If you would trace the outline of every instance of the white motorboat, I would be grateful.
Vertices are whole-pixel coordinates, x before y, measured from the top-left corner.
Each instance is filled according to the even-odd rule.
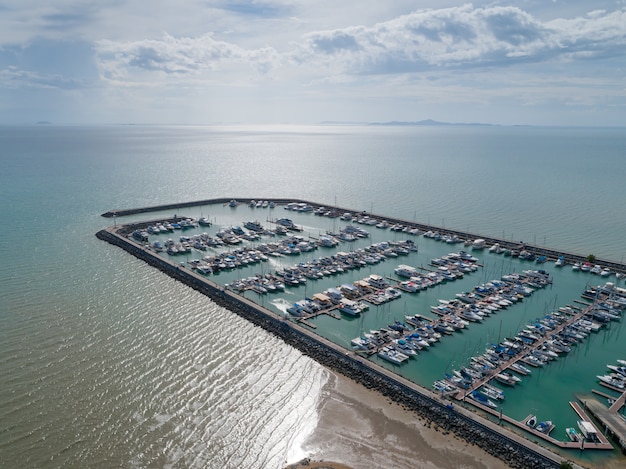
[[[339,310],[344,313],[350,316],[359,316],[361,312],[361,309],[356,302],[348,299],[344,298],[339,305]]]
[[[409,359],[409,356],[394,349],[389,347],[385,347],[376,354],[380,357],[385,360],[395,364],[402,364]]]
[[[399,265],[394,271],[396,275],[407,278],[415,277],[419,275],[416,268],[411,266],[405,265]]]

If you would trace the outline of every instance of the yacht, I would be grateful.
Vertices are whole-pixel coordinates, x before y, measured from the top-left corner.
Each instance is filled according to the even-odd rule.
[[[607,368],[610,370],[620,374],[621,375],[626,379],[626,366],[622,365],[618,366],[619,365],[607,365]]]
[[[510,365],[509,368],[514,371],[524,376],[532,373],[532,370],[531,370],[520,363],[519,362],[515,362]]]
[[[259,221],[248,221],[244,223],[244,227],[249,230],[257,232],[263,231],[263,227]]]
[[[356,302],[344,298],[339,305],[339,310],[344,313],[350,316],[359,316],[361,312],[361,309]]]
[[[419,275],[416,268],[411,266],[405,265],[399,265],[394,271],[396,275],[407,278],[415,277]]]
[[[384,289],[388,287],[389,285],[385,279],[379,275],[375,274],[371,274],[367,279],[367,282],[373,287],[379,289]]]
[[[376,354],[381,358],[395,364],[402,364],[409,359],[409,356],[394,349],[389,347],[384,347]]]
[[[622,375],[610,374],[612,375],[598,375],[597,378],[603,383],[616,388],[620,390],[624,390],[626,386],[625,380],[617,377]]]
[[[598,441],[597,431],[595,427],[591,422],[582,420],[578,420],[577,425],[585,439],[591,441]]]
[[[479,238],[480,239],[475,239],[471,245],[471,248],[474,250],[481,250],[485,248],[485,243],[486,243],[485,239]]]

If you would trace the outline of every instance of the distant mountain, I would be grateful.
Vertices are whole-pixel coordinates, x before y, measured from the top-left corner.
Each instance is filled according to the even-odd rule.
[[[371,123],[367,125],[390,126],[491,126],[494,124],[476,123],[453,123],[436,121],[431,119],[424,120],[412,122],[400,121],[394,121],[378,123]]]
[[[320,122],[321,125],[344,125],[348,126],[353,125],[388,126],[495,126],[495,124],[475,123],[459,123],[443,122],[430,119],[418,121],[399,121],[377,122],[363,122],[341,121],[328,121]]]

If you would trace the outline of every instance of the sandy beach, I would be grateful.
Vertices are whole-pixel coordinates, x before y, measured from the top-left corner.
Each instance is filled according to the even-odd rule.
[[[302,448],[311,459],[311,465],[301,467],[315,467],[312,462],[331,461],[354,469],[375,468],[402,468],[447,469],[472,468],[489,469],[504,468],[508,466],[479,448],[442,431],[378,393],[367,389],[340,375],[332,374],[324,390],[319,409],[319,423],[315,431],[305,442]],[[328,464],[316,467],[334,467]]]

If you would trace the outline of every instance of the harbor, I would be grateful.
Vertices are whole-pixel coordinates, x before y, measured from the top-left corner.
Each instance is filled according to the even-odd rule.
[[[273,308],[268,309],[263,299],[269,293],[261,291],[253,279],[261,280],[265,283],[272,278],[285,280],[285,276],[289,271],[293,275],[296,271],[280,267],[270,274],[264,267],[259,274],[237,278],[230,273],[244,268],[250,270],[255,263],[260,266],[269,261],[260,260],[243,264],[239,259],[250,258],[250,252],[256,251],[270,260],[274,257],[270,252],[280,254],[275,257],[280,261],[294,254],[278,251],[284,247],[274,239],[267,242],[254,240],[251,247],[246,249],[232,249],[240,243],[232,244],[223,252],[231,256],[234,267],[226,267],[225,257],[221,255],[212,260],[202,258],[194,263],[176,261],[175,255],[155,252],[146,238],[133,233],[142,233],[157,222],[176,223],[185,218],[177,216],[164,219],[117,225],[117,219],[122,216],[123,211],[113,211],[108,214],[115,213],[116,225],[98,236],[127,249],[127,243],[136,244],[139,249],[129,248],[133,254],[145,260],[148,256],[151,263],[165,272],[206,293],[217,302],[223,301],[227,304],[245,304],[246,309],[252,308],[256,311],[255,318],[265,324],[266,328],[274,332],[277,327],[291,329],[300,325],[305,327],[297,333],[307,335],[309,339],[324,342],[324,346],[330,348],[348,358],[361,369],[371,367],[394,381],[394,387],[400,379],[402,384],[410,386],[412,391],[435,401],[441,406],[441,412],[448,413],[452,402],[458,402],[454,407],[455,412],[465,411],[465,407],[470,405],[491,416],[499,422],[496,428],[500,429],[502,422],[544,440],[550,444],[567,450],[581,447],[580,442],[569,442],[559,440],[534,429],[530,429],[525,422],[503,414],[501,410],[495,410],[466,398],[469,392],[477,390],[492,378],[487,377],[472,384],[471,389],[446,394],[443,399],[441,394],[427,389],[401,377],[396,370],[391,370],[375,361],[366,358],[370,356],[378,356],[385,347],[389,347],[389,341],[383,342],[371,349],[352,350],[318,335],[319,324],[325,317],[340,324],[371,314],[360,309],[357,314],[340,310],[346,308],[346,304],[329,302],[325,307],[286,316]],[[434,226],[427,225],[337,208],[324,211],[332,214],[325,217],[332,219],[343,217],[347,226],[387,224],[384,228],[374,228],[381,231],[388,230],[406,237],[400,240],[395,239],[369,244],[363,251],[369,255],[376,254],[383,257],[376,263],[368,264],[364,259],[356,256],[359,249],[343,249],[335,255],[323,256],[296,263],[299,273],[309,272],[311,276],[315,267],[319,279],[323,279],[325,275],[323,271],[328,269],[328,279],[344,274],[347,265],[352,265],[355,272],[361,269],[372,269],[380,262],[397,262],[397,256],[408,256],[408,253],[385,257],[383,251],[400,246],[403,250],[412,244],[405,242],[409,239],[428,234],[439,240],[444,237],[455,240],[449,243],[443,240],[443,245],[462,243],[463,245],[457,254],[465,249],[472,251],[472,243],[477,239],[483,239],[485,246],[475,251],[496,245],[504,250],[526,252],[538,258],[546,255],[544,262],[556,263],[560,258],[568,265],[589,262],[585,257],[531,246],[508,242],[504,240],[487,239],[468,233],[440,229]],[[371,308],[385,308],[388,303],[396,301],[399,297],[386,299],[378,294],[387,289],[398,290],[410,296],[419,294],[414,284],[419,278],[433,278],[437,272],[445,272],[429,262],[428,266],[422,265],[414,268],[424,276],[413,275],[406,280],[400,278],[396,275],[383,275],[370,274],[353,281],[340,282],[334,286],[336,290],[341,290],[342,285],[352,285],[356,290],[349,299],[357,304],[365,301]],[[301,239],[295,239],[302,247],[309,246],[312,251],[326,248],[319,241],[340,234],[334,230],[329,230],[325,233],[312,236],[310,232]],[[573,309],[566,322],[558,325],[551,333],[557,334],[590,313],[591,305],[583,308]],[[625,266],[617,263],[595,259],[593,263],[609,270],[619,282]],[[276,210],[283,210],[288,203],[303,204],[310,208],[308,216],[320,209],[319,205],[304,201],[275,202]],[[535,350],[540,350],[549,338],[543,337],[530,344],[524,343],[524,356]],[[521,353],[491,371],[497,374],[509,369],[523,358]],[[434,313],[435,317],[425,318],[432,328],[438,323],[437,316],[450,320],[455,312],[439,310],[442,314]],[[613,449],[609,441],[590,442],[584,442],[584,449]],[[325,288],[310,295],[305,294],[306,298],[320,300],[323,304],[328,295],[328,289]],[[407,340],[408,333],[418,328],[415,321],[406,335],[392,337],[396,340]],[[305,282],[287,285],[287,289],[308,288]],[[514,438],[525,444],[526,438],[515,433],[513,437],[507,433],[507,438]],[[326,269],[320,269],[320,261],[323,257],[330,259]],[[236,205],[250,207],[252,200],[238,200]],[[198,265],[206,265],[211,268],[203,274],[198,272]],[[219,199],[217,203],[226,206],[234,199]],[[448,309],[458,303],[446,299]],[[266,235],[272,238],[288,235],[275,233]],[[335,264],[338,258],[342,261],[339,273]],[[400,322],[409,322],[412,315],[407,315]],[[466,281],[473,275],[482,275],[465,272]],[[480,420],[481,416],[469,411],[468,414]],[[578,415],[583,420],[589,420],[588,414]],[[371,278],[382,283],[373,285],[369,282]],[[305,353],[310,354],[309,348],[304,350],[301,346],[296,346]],[[283,217],[277,217],[272,220],[271,226],[277,226],[275,220]],[[146,213],[150,210],[138,210],[134,213]],[[272,251],[268,245],[275,245],[276,249]],[[376,220],[376,224],[370,224],[369,219]],[[290,244],[294,244],[294,238],[289,237]],[[210,279],[214,277],[220,281],[216,283]],[[296,233],[300,233],[304,230],[292,230]],[[446,282],[455,282],[450,277]],[[193,203],[185,207],[194,207]],[[154,210],[162,210],[159,206]],[[389,329],[387,324],[382,327]],[[362,221],[367,216],[367,222]],[[331,267],[335,270],[331,274]],[[313,277],[308,278],[314,282]]]

